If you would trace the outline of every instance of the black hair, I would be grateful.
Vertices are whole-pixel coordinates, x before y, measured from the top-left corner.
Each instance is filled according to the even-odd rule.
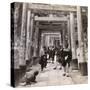
[[[38,75],[39,71],[35,71],[34,74],[35,76]]]

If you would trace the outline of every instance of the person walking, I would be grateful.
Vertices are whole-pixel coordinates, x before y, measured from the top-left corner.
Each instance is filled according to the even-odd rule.
[[[42,72],[45,67],[46,67],[47,63],[47,56],[44,50],[44,46],[42,49],[41,47],[41,52],[40,56],[41,54],[39,63],[41,66],[41,70]]]
[[[70,65],[72,59],[72,55],[71,50],[66,49],[65,51],[65,48],[62,52],[62,64],[64,71],[63,77],[64,76],[65,76],[69,77],[69,73]]]

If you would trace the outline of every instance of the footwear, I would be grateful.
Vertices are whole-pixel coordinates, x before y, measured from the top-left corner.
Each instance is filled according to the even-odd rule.
[[[59,69],[62,70],[61,66]]]
[[[68,74],[67,77],[70,77]]]
[[[52,69],[56,70],[56,66],[55,68]]]
[[[63,76],[67,75],[65,74],[64,72]]]
[[[67,75],[65,76],[69,77],[71,76]]]
[[[37,81],[33,81],[33,83],[37,83]]]

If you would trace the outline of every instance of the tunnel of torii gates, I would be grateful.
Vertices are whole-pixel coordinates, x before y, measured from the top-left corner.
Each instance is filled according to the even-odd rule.
[[[75,6],[71,6],[65,5],[67,6],[61,5],[55,5],[39,4],[35,4],[19,3],[15,3],[13,7],[11,12],[12,16],[11,19],[15,19],[13,20],[15,21],[10,23],[14,23],[14,28],[12,25],[12,29],[15,31],[11,30],[11,33],[13,33],[11,37],[12,47],[11,46],[12,51],[11,56],[12,60],[12,68],[15,72],[17,75],[19,71],[20,70],[23,74],[26,69],[27,66],[31,64],[31,65],[37,63],[37,61],[40,55],[39,52],[40,52],[40,48],[45,45],[47,46],[57,44],[57,45],[59,44],[63,46],[63,48],[67,47],[72,50],[72,69],[79,69],[81,73],[81,75],[87,75],[87,58],[85,50],[87,50],[87,45],[84,40],[85,32],[87,38],[87,8],[85,7]],[[77,57],[77,47],[79,50],[79,57]],[[13,59],[13,55],[12,53],[14,53],[14,57]],[[84,25],[83,23],[82,19],[83,21],[84,19]]]

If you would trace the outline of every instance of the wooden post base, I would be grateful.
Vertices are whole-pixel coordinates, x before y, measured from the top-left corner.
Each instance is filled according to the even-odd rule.
[[[79,67],[81,74],[81,75],[86,76],[88,75],[87,62],[81,62],[83,63],[79,63]]]
[[[78,70],[78,60],[76,59],[72,59],[72,70]]]

